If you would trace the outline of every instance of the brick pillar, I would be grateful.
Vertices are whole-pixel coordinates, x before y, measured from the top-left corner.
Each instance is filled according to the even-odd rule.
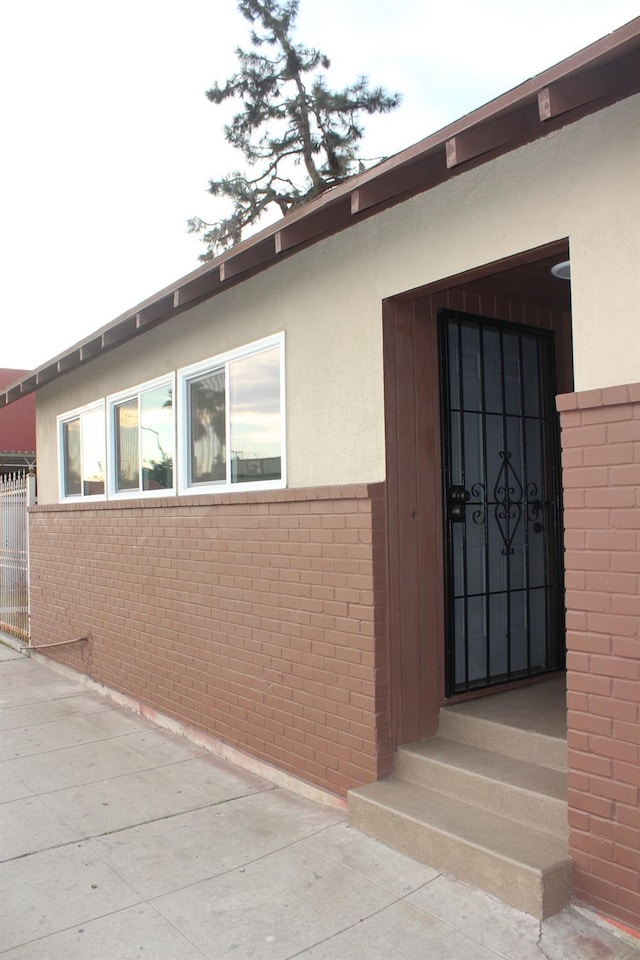
[[[567,623],[567,673],[570,852],[574,860],[574,895],[605,913],[640,928],[640,481],[640,383],[562,396],[558,400],[562,429]]]

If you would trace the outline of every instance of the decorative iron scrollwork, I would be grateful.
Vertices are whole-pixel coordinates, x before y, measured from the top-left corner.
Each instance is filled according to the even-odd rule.
[[[479,501],[470,505],[476,508],[472,514],[472,521],[477,525],[483,525],[486,521],[486,493],[484,484],[478,482],[472,485],[470,489],[470,494],[474,501]]]
[[[502,461],[494,489],[494,497],[496,502],[495,515],[497,523],[504,545],[502,555],[513,554],[512,544],[522,516],[522,503],[524,490],[511,462],[511,451],[500,451],[499,455]]]

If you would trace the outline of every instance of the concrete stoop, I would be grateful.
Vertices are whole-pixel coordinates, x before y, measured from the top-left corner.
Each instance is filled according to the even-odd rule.
[[[566,739],[466,714],[455,707],[441,710],[439,734],[430,740],[399,747],[394,775],[384,780],[349,792],[350,823],[398,850],[496,896],[503,901],[542,920],[564,908],[570,899],[571,865],[567,844]]]

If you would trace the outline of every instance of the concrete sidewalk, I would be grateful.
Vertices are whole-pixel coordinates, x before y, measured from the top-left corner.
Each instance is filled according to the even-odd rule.
[[[5,960],[200,960],[204,958],[338,960],[435,960],[629,960],[640,957],[639,947],[572,909],[540,925],[534,919],[391,850],[347,826],[345,811],[311,802],[217,758],[184,739],[171,734],[50,668],[0,644],[0,956]]]

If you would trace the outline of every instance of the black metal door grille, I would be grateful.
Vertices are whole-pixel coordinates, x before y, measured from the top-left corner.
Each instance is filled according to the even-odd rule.
[[[440,312],[443,462],[444,471],[447,695],[513,681],[560,668],[563,657],[562,569],[560,559],[558,440],[554,404],[554,347],[551,333],[449,311]]]

